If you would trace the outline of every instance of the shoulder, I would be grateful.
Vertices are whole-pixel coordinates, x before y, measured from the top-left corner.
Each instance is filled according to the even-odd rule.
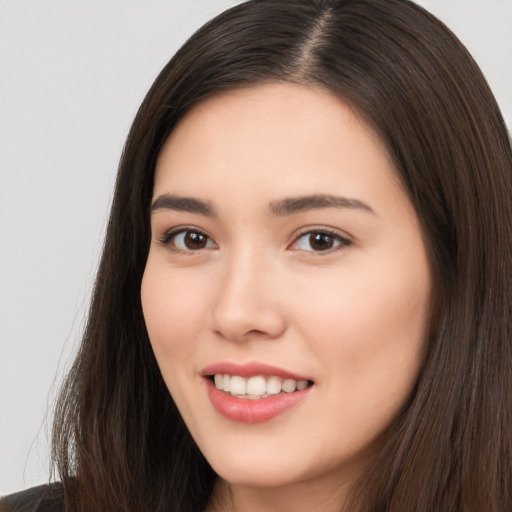
[[[64,512],[63,497],[63,489],[61,484],[55,483],[56,484],[42,485],[25,490],[0,498],[0,512]]]

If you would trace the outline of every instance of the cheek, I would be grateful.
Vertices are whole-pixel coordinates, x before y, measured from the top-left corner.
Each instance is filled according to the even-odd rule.
[[[334,423],[344,426],[347,438],[360,440],[353,445],[364,445],[368,439],[375,439],[383,432],[405,404],[413,388],[424,357],[425,337],[429,299],[429,282],[412,282],[408,279],[396,280],[384,287],[384,280],[380,280],[381,287],[376,286],[378,277],[368,274],[368,279],[344,279],[344,287],[337,287],[336,292],[312,301],[308,315],[303,316],[304,335],[316,346],[316,354],[321,365],[322,383],[329,394],[328,402],[336,404],[331,413]],[[309,329],[314,324],[317,329]]]
[[[149,261],[142,280],[141,293],[141,298],[144,316],[150,340],[158,362],[164,375],[168,365],[178,366],[192,355],[197,345],[197,338],[204,322],[205,291],[199,279],[192,284],[182,277],[160,271]]]
[[[392,266],[388,265],[380,272],[378,267],[368,268],[361,272],[338,272],[339,276],[316,283],[311,300],[298,302],[296,309],[301,312],[300,316],[303,333],[313,344],[317,344],[322,360],[331,366],[336,365],[340,370],[338,374],[354,380],[366,379],[369,383],[381,378],[383,384],[388,380],[394,381],[403,378],[404,384],[415,378],[423,358],[425,334],[427,326],[430,296],[430,280],[427,272],[408,271],[407,265],[396,264]]]

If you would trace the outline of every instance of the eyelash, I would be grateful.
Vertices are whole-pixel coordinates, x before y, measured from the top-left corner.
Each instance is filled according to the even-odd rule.
[[[207,233],[197,228],[191,227],[179,227],[181,228],[172,229],[164,233],[160,239],[159,238],[159,242],[162,246],[169,247],[173,252],[188,253],[193,253],[204,248],[193,250],[195,249],[183,249],[172,247],[173,243],[180,234],[196,234],[205,237],[207,240],[212,241],[211,237],[209,237]]]
[[[300,239],[306,236],[321,235],[329,237],[335,241],[333,242],[338,244],[331,247],[326,250],[318,251],[311,250],[305,252],[311,252],[320,255],[330,254],[330,253],[345,247],[352,245],[351,240],[342,236],[338,233],[334,231],[324,228],[307,228],[298,234],[291,245],[292,246],[298,243]],[[311,239],[309,244],[311,247]],[[295,250],[301,250],[300,248]]]
[[[290,248],[297,244],[303,237],[317,235],[321,235],[325,237],[329,237],[335,245],[325,250],[319,250],[291,249],[294,250],[301,250],[319,255],[325,255],[353,244],[350,240],[331,230],[323,228],[314,229],[308,228],[298,234],[288,248]],[[173,243],[180,234],[195,234],[206,238],[206,243],[213,242],[214,248],[218,247],[208,234],[198,228],[190,227],[181,227],[179,228],[170,230],[164,233],[159,240],[160,245],[170,248],[173,252],[190,253],[198,252],[204,249],[209,251],[213,247],[201,247],[197,249],[184,249],[172,247]],[[311,239],[309,243],[311,248]]]

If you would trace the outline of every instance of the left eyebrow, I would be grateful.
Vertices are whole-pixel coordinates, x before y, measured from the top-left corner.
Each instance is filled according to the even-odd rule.
[[[309,210],[329,208],[344,208],[360,210],[375,214],[375,211],[367,204],[357,199],[348,198],[340,196],[328,195],[321,194],[319,195],[311,195],[288,198],[270,203],[269,209],[272,214],[278,216],[284,216]]]

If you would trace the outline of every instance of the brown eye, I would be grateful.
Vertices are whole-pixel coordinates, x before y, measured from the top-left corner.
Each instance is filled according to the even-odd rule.
[[[165,235],[161,242],[164,245],[169,245],[172,250],[179,252],[185,252],[198,251],[204,249],[209,249],[216,248],[216,245],[210,237],[201,231],[190,229],[181,229],[181,230],[169,233]]]
[[[295,249],[312,252],[326,252],[339,247],[350,245],[351,242],[337,234],[326,231],[311,231],[304,233],[299,237],[298,237],[293,247]]]
[[[313,250],[318,251],[322,251],[331,249],[334,245],[336,240],[332,235],[324,233],[314,233],[309,235],[309,244]]]
[[[208,241],[208,237],[201,233],[196,232],[192,231],[189,231],[184,234],[183,242],[186,248],[192,250],[202,249],[206,246]]]

